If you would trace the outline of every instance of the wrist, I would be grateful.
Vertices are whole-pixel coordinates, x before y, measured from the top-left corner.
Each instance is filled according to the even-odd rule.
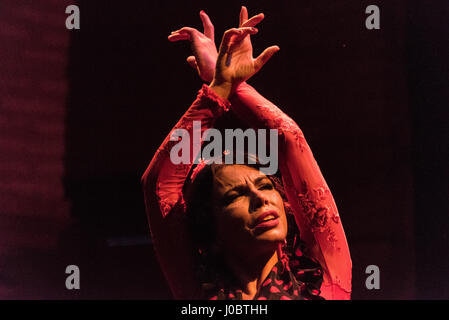
[[[229,97],[232,91],[232,83],[228,82],[218,82],[214,79],[210,84],[209,86],[216,94],[222,98],[227,100]]]

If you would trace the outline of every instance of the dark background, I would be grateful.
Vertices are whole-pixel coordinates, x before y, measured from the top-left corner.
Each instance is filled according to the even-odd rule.
[[[448,1],[287,1],[227,2],[117,1],[3,0],[0,4],[0,298],[127,299],[131,298],[162,299],[171,297],[153,253],[140,184],[140,178],[158,146],[194,99],[202,83],[184,60],[190,53],[188,42],[170,43],[166,38],[171,31],[186,25],[201,28],[198,12],[203,8],[215,23],[217,44],[225,29],[237,25],[240,6],[245,3],[251,15],[264,11],[266,17],[253,39],[255,54],[276,43],[282,49],[249,82],[292,117],[302,128],[337,202],[351,251],[353,263],[353,299],[449,299],[448,269],[449,157],[448,65],[449,5]],[[77,264],[81,271],[81,290],[65,290],[65,266]],[[78,3],[81,13],[81,30],[65,29],[65,6]],[[365,29],[365,9],[370,3],[380,6],[381,30]],[[367,290],[365,268],[372,264],[380,266],[381,290]]]

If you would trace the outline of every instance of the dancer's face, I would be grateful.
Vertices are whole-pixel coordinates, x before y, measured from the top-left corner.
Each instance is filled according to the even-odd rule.
[[[286,237],[287,231],[287,221],[282,197],[278,192],[269,178],[258,170],[244,165],[228,165],[220,168],[214,175],[214,208],[216,219],[217,240],[228,250],[254,250],[254,253],[266,249],[275,247],[279,241],[283,241]]]

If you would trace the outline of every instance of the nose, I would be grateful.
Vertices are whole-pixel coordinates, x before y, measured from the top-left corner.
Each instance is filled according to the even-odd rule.
[[[257,189],[258,188],[252,188],[251,192],[249,213],[250,212],[251,213],[257,211],[259,208],[269,204],[269,200],[267,195],[263,192],[262,191]]]

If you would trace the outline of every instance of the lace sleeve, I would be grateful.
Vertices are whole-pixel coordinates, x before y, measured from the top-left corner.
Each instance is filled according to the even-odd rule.
[[[215,120],[224,112],[229,111],[230,102],[222,99],[212,90],[207,85],[203,85],[195,101],[170,132],[158,149],[150,165],[145,172],[144,177],[151,175],[157,175],[157,187],[156,191],[159,201],[160,210],[163,216],[166,216],[176,204],[183,207],[184,203],[181,190],[186,177],[192,166],[193,161],[198,155],[199,149],[193,147],[193,141],[191,141],[191,149],[190,160],[188,164],[173,164],[170,160],[170,149],[180,141],[169,140],[174,130],[181,129],[187,130],[190,137],[197,135],[201,136],[204,131],[212,127]],[[200,132],[194,132],[193,121],[201,121]],[[156,166],[161,169],[155,170]]]
[[[170,159],[170,151],[177,142],[169,139],[175,129],[185,129],[191,138],[195,133],[202,137],[202,132],[212,127],[216,118],[229,109],[230,103],[219,96],[207,86],[203,85],[196,99],[187,111],[181,118],[160,146],[142,177],[142,182],[146,211],[148,217],[154,248],[163,272],[173,293],[176,298],[192,299],[198,296],[198,285],[195,281],[192,246],[189,231],[186,226],[184,214],[185,210],[182,192],[182,187],[194,160],[197,156],[194,151],[199,149],[191,147],[190,159],[189,163],[174,164]],[[201,126],[197,128],[193,126],[193,121],[201,121]],[[199,128],[200,132],[193,132]]]
[[[295,122],[272,103],[263,97],[252,87],[245,83],[238,87],[231,101],[233,105],[232,111],[241,118],[245,119],[252,127],[278,129],[279,137],[279,165],[288,201],[294,212],[296,222],[300,231],[302,240],[306,243],[306,254],[320,262],[324,272],[321,294],[325,299],[349,299],[351,291],[351,273],[352,265],[348,246],[337,208],[328,186],[318,166],[301,130]]]

